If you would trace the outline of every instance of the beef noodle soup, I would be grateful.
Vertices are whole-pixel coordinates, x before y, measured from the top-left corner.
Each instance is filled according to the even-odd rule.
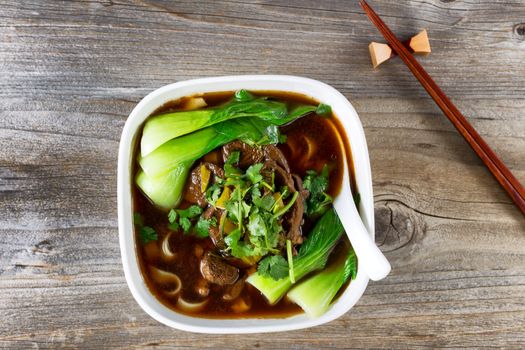
[[[357,260],[332,206],[332,201],[339,191],[342,181],[343,161],[338,124],[329,107],[301,95],[281,92],[262,92],[252,93],[242,90],[237,92],[214,93],[183,98],[166,104],[153,113],[145,123],[136,152],[134,199],[135,229],[137,252],[144,281],[156,298],[169,308],[188,315],[210,318],[284,317],[306,311],[309,316],[316,317],[323,313],[355,276]],[[311,295],[309,283],[331,285],[328,289],[314,292],[330,296],[324,304],[316,301],[317,295]]]

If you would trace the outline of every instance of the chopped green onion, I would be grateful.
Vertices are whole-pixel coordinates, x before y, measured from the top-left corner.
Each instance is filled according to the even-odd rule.
[[[294,267],[293,262],[292,247],[291,240],[288,239],[287,241],[286,239],[287,256],[289,268],[289,275],[291,283],[293,284],[297,281],[295,281]]]
[[[281,216],[287,212],[295,202],[298,197],[298,193],[296,190],[293,195],[290,201],[280,210],[275,214],[274,213],[274,218],[280,217]]]

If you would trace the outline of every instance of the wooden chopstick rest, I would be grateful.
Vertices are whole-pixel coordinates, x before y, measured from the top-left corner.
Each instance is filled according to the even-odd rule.
[[[378,66],[392,57],[396,55],[396,53],[388,44],[373,42],[369,43],[369,50],[373,65],[374,68],[379,67]],[[427,54],[431,52],[427,31],[424,28],[421,32],[414,36],[409,40],[402,44],[413,53],[418,54]]]

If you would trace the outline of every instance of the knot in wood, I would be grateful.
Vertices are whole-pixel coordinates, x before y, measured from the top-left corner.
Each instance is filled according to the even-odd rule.
[[[420,215],[411,208],[398,201],[387,200],[375,203],[375,219],[376,243],[380,246],[382,251],[387,252],[393,251],[401,248],[413,242],[415,238],[421,236],[425,229],[425,225],[423,220]]]
[[[46,255],[50,254],[53,249],[51,242],[48,240],[43,240],[38,243],[33,247],[30,249],[33,254],[42,254]]]
[[[525,39],[525,23],[519,23],[521,24],[516,24],[513,29],[514,34],[520,38],[521,40]]]

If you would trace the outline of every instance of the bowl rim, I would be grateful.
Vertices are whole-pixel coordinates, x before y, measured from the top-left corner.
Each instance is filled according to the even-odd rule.
[[[200,93],[228,91],[234,91],[242,88],[253,91],[280,91],[300,93],[308,96],[320,102],[330,104],[345,132],[351,150],[356,181],[361,197],[359,208],[363,222],[372,237],[374,237],[374,213],[371,170],[367,146],[363,127],[355,109],[345,96],[328,84],[309,78],[285,75],[235,75],[187,80],[163,86],[146,95],[135,107],[130,114],[123,129],[119,147],[117,188],[119,241],[124,273],[129,289],[137,302],[151,317],[168,326],[185,331],[213,334],[232,334],[255,333],[295,330],[316,326],[332,321],[350,310],[363,294],[369,280],[362,270],[358,270],[357,277],[325,314],[315,319],[308,318],[304,313],[285,318],[248,318],[228,319],[191,317],[172,310],[165,306],[153,296],[145,284],[138,264],[134,236],[129,234],[133,229],[133,219],[131,191],[132,181],[133,147],[136,141],[137,133],[147,117],[166,102],[182,97]],[[220,88],[226,85],[230,88]]]

